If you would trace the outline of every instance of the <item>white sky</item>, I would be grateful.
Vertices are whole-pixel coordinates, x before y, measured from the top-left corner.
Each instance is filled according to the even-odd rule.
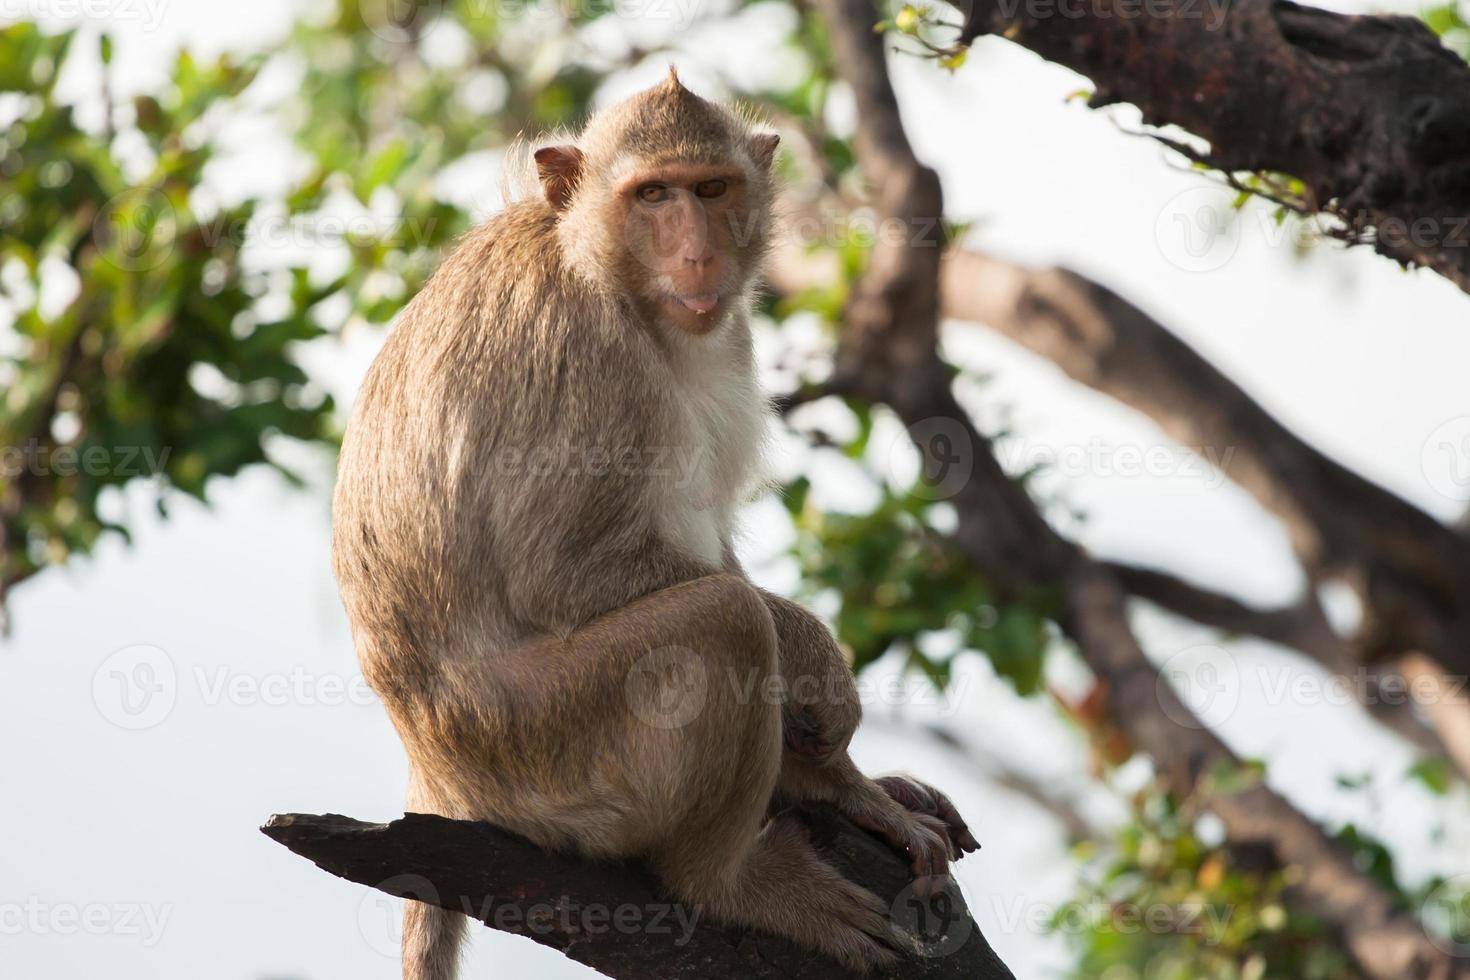
[[[166,524],[153,517],[146,487],[128,494],[137,543],[107,542],[91,560],[42,575],[13,596],[14,636],[0,644],[0,701],[6,776],[0,835],[0,975],[32,979],[101,976],[114,980],[383,980],[398,975],[387,899],[322,873],[253,830],[272,811],[339,812],[384,820],[402,811],[403,755],[380,709],[353,696],[356,666],[330,574],[326,481],[301,494],[264,471],[212,485],[212,508],[176,499]],[[1253,211],[1225,244],[1192,256],[1179,236],[1217,194],[1130,130],[1129,112],[1094,113],[1066,100],[1080,80],[1004,43],[984,42],[955,77],[908,58],[895,65],[902,104],[919,153],[942,172],[951,217],[977,221],[974,243],[1030,262],[1071,264],[1154,312],[1303,435],[1349,465],[1444,518],[1458,515],[1470,493],[1469,427],[1470,299],[1428,273],[1407,274],[1368,253],[1323,249],[1299,263]],[[955,359],[993,376],[974,402],[990,428],[1006,421],[1018,436],[1001,448],[1022,466],[1040,452],[1088,462],[1048,476],[1042,491],[1090,515],[1075,533],[1098,552],[1166,565],[1260,602],[1287,600],[1298,582],[1281,529],[1238,490],[1180,456],[1161,473],[1118,475],[1119,451],[1169,445],[1151,424],[1066,381],[1055,369],[975,327],[953,326],[946,340]],[[1067,958],[1028,924],[1069,894],[1073,878],[1058,825],[1032,804],[993,785],[982,773],[998,757],[1071,794],[1086,756],[1045,705],[1019,702],[973,657],[962,666],[953,704],[872,705],[854,751],[871,771],[905,767],[947,788],[976,826],[985,849],[958,869],[983,930],[1021,977],[1055,976]],[[1239,752],[1270,759],[1272,780],[1319,816],[1359,820],[1394,843],[1413,874],[1470,870],[1464,798],[1440,805],[1402,779],[1412,754],[1347,706],[1283,691],[1288,680],[1321,676],[1259,643],[1212,647],[1210,635],[1140,614],[1138,626],[1156,657],[1202,681],[1225,677],[1225,698],[1205,705]],[[279,35],[294,7],[284,0],[252,5],[248,15],[199,0],[114,3],[121,88],[150,85],[170,44],[250,46]],[[589,977],[590,973],[526,942],[480,930],[465,977]],[[746,549],[760,576],[789,587],[791,568],[774,561],[788,534],[770,501],[753,507]],[[333,390],[351,392],[377,341],[359,336],[310,351],[310,367]],[[729,62],[759,72],[768,48],[770,8],[718,39]],[[279,183],[287,162],[278,136],[258,130],[241,142],[236,172]],[[938,718],[976,748],[967,760],[905,729],[902,722]],[[133,731],[121,682],[151,680],[167,686]],[[816,473],[821,500],[856,503],[847,471],[826,463]],[[1336,774],[1376,773],[1380,792],[1346,797],[1333,788]],[[1107,799],[1092,795],[1085,808],[1107,820]],[[1076,678],[1063,657],[1054,670],[1060,683]],[[1431,844],[1435,824],[1450,816],[1450,833]],[[468,183],[489,187],[491,174],[468,174]]]

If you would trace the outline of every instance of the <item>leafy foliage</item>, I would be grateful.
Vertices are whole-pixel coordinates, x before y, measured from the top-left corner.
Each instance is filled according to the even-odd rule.
[[[211,207],[192,194],[216,152],[211,123],[220,105],[240,95],[254,78],[260,63],[198,62],[185,51],[175,59],[169,91],[114,108],[99,135],[79,128],[73,108],[56,101],[55,84],[74,34],[47,35],[23,22],[0,31],[0,88],[14,97],[17,109],[0,139],[0,166],[7,178],[0,200],[0,306],[13,325],[0,364],[6,395],[0,406],[0,532],[0,587],[15,583],[44,565],[90,549],[102,531],[126,529],[98,513],[101,493],[139,476],[156,476],[168,485],[202,499],[207,479],[270,460],[266,442],[276,434],[329,443],[331,401],[290,357],[290,347],[324,332],[311,311],[335,287],[311,283],[303,267],[289,269],[283,283],[247,269],[241,260],[243,241],[259,201]],[[274,291],[287,299],[271,313],[264,301]],[[131,149],[125,164],[117,150],[126,140]]]
[[[825,513],[808,506],[804,481],[787,488],[786,498],[799,532],[795,552],[801,563],[803,581],[811,589],[835,591],[840,603],[834,621],[839,638],[853,650],[855,668],[861,669],[894,648],[904,652],[909,665],[926,673],[941,690],[948,684],[953,656],[967,650],[983,651],[998,674],[1009,679],[1021,695],[1039,692],[1050,634],[1042,602],[1003,602],[950,542],[927,523],[934,504],[915,494],[897,495],[885,489],[880,503],[867,514]]]
[[[1456,3],[1448,3],[1427,10],[1424,14],[1424,20],[1433,31],[1440,36],[1445,45],[1458,53],[1463,57],[1470,61],[1470,24],[1466,23],[1464,6]]]
[[[1269,977],[1291,977],[1297,980],[1336,980],[1351,975],[1348,960],[1319,922],[1297,910],[1285,893],[1299,872],[1230,853],[1201,839],[1199,810],[1151,787],[1130,797],[1132,820],[1121,830],[1103,856],[1093,856],[1080,894],[1054,917],[1053,929],[1064,935],[1080,954],[1073,977],[1136,980],[1259,980]],[[1080,856],[1087,860],[1097,849],[1085,844]]]

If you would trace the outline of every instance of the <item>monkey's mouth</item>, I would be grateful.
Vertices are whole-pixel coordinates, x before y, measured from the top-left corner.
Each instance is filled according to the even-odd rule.
[[[701,315],[710,313],[719,305],[720,297],[717,292],[702,293],[686,295],[677,295],[672,298],[687,309]]]

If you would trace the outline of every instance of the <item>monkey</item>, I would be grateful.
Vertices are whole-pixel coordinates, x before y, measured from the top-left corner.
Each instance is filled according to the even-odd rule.
[[[828,627],[799,604],[752,585],[735,556],[736,509],[757,486],[770,409],[756,377],[751,318],[774,221],[776,135],[731,109],[690,92],[671,67],[666,81],[593,115],[578,134],[526,153],[529,192],[465,235],[402,312],[365,378],[344,434],[333,504],[333,564],[362,669],[401,738],[409,761],[408,810],[490,822],[554,851],[645,860],[671,895],[724,922],[774,933],[863,971],[893,962],[911,944],[891,922],[885,901],[842,876],[816,852],[795,806],[824,801],[909,855],[920,895],[941,889],[951,863],[979,845],[946,796],[905,776],[876,781],[859,772],[847,751],[862,710],[851,668]],[[466,921],[461,913],[408,901],[401,949],[404,980],[453,980]]]

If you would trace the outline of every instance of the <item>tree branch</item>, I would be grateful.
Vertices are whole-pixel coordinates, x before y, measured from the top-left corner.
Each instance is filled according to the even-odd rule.
[[[1117,562],[1105,562],[1106,566],[1124,590],[1187,619],[1229,633],[1253,636],[1305,653],[1326,666],[1343,671],[1351,670],[1356,664],[1344,641],[1333,632],[1320,606],[1310,592],[1300,601],[1290,606],[1266,608],[1252,606],[1233,597],[1210,590],[1163,571]]]
[[[1247,393],[1149,315],[1110,290],[1066,269],[1031,269],[972,251],[952,251],[946,258],[941,281],[945,315],[984,324],[1054,363],[1072,378],[1148,416],[1181,445],[1208,448],[1226,475],[1282,521],[1310,579],[1341,578],[1357,588],[1365,604],[1365,626],[1351,647],[1322,623],[1299,623],[1290,645],[1340,673],[1353,663],[1381,671],[1408,651],[1423,650],[1438,663],[1449,684],[1470,674],[1470,539],[1322,454],[1275,419]],[[1461,698],[1433,704],[1428,716],[1444,749],[1463,766],[1470,763],[1470,727],[1454,715],[1470,712],[1470,704]],[[1390,723],[1399,731],[1412,731],[1409,716],[1396,710]]]
[[[635,862],[590,863],[565,854],[547,853],[521,837],[487,824],[413,813],[387,824],[370,824],[337,815],[274,815],[261,831],[331,873],[402,898],[410,898],[462,912],[495,929],[527,937],[617,980],[857,980],[858,976],[781,938],[746,931],[706,920],[700,910],[671,901],[648,870]],[[920,937],[928,954],[861,980],[1015,980],[972,921],[956,886],[929,907],[913,900],[908,866],[888,847],[827,809],[808,813],[814,845],[845,874],[893,901],[894,920]]]
[[[1126,592],[1183,618],[1233,634],[1253,636],[1305,654],[1348,683],[1370,716],[1431,757],[1449,759],[1465,777],[1470,774],[1470,703],[1428,658],[1417,656],[1364,665],[1348,641],[1334,631],[1311,591],[1290,607],[1258,608],[1158,570],[1110,562],[1108,567]],[[1422,706],[1428,719],[1418,713]]]
[[[1439,637],[1439,650],[1456,662],[1466,651],[1449,644],[1463,627],[1446,603],[1462,604],[1470,598],[1441,589],[1436,571],[1416,589],[1412,584],[1423,570],[1458,566],[1457,551],[1470,555],[1470,539],[1325,457],[1281,425],[1241,389],[1137,307],[1098,284],[1065,269],[1032,269],[974,251],[951,249],[941,265],[941,314],[985,325],[1058,365],[1073,378],[1149,416],[1179,442],[1207,452],[1224,471],[1285,523],[1296,550],[1314,581],[1337,574],[1356,586],[1369,606],[1369,627],[1357,641],[1343,638],[1331,627],[1311,593],[1288,609],[1256,609],[1159,571],[1110,565],[1126,591],[1201,624],[1265,639],[1304,653],[1340,677],[1367,670],[1369,684],[1352,686],[1362,694],[1399,684],[1416,697],[1368,698],[1363,706],[1380,722],[1426,752],[1450,758],[1470,777],[1470,699],[1460,694],[1462,674],[1444,672],[1431,684],[1420,666],[1412,686],[1393,675],[1403,653],[1430,637]],[[796,234],[786,235],[767,277],[777,291],[790,295],[840,282],[841,268],[832,253],[810,252]],[[1426,554],[1397,568],[1376,558],[1375,542],[1393,541],[1389,556],[1418,548]],[[804,387],[778,403],[783,411],[839,390],[832,385]],[[792,218],[811,219],[813,207],[787,202]],[[1417,695],[1451,691],[1443,701],[1426,702]],[[1361,527],[1344,540],[1343,521]]]
[[[1396,16],[1347,16],[1282,0],[1149,0],[1142,8],[1119,0],[1079,3],[1026,0],[975,0],[960,36],[965,43],[983,34],[999,34],[1090,78],[1097,88],[1091,104],[1133,103],[1151,125],[1177,124],[1210,143],[1200,159],[1224,171],[1283,172],[1305,182],[1307,205],[1342,219],[1350,237],[1371,242],[1377,251],[1403,263],[1428,266],[1470,293],[1470,127],[1470,68],[1418,19]]]

